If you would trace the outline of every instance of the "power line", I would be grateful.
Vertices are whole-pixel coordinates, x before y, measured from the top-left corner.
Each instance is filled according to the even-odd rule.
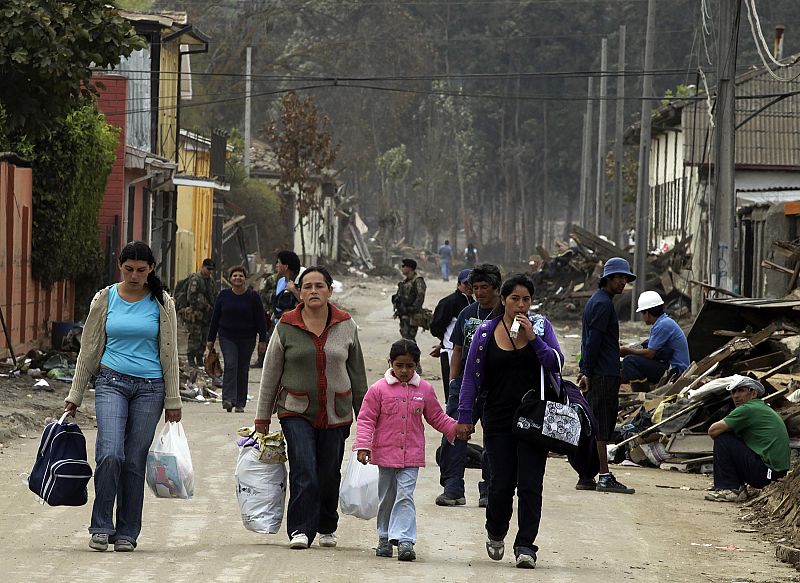
[[[625,72],[592,70],[525,72],[464,73],[382,76],[316,75],[284,75],[254,74],[250,76],[253,80],[319,82],[366,82],[468,80],[491,80],[550,78],[567,79],[571,78],[582,79],[588,77],[640,77],[646,75],[678,75],[685,74],[685,69],[680,68],[645,70],[641,69],[627,70]],[[180,75],[204,77],[240,78],[246,77],[245,73],[183,72],[163,70],[159,72],[166,80],[176,79]],[[104,68],[97,68],[92,71],[113,74],[135,73],[140,74],[149,74],[153,71]],[[749,71],[751,67],[740,67],[739,72]]]

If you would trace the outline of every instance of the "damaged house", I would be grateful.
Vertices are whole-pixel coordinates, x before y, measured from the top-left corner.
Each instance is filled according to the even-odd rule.
[[[736,226],[737,246],[721,258],[735,283],[732,295],[755,297],[783,297],[796,284],[797,276],[792,277],[798,255],[792,242],[798,237],[798,217],[800,213],[800,96],[787,82],[774,78],[770,72],[759,66],[736,77],[735,183],[737,206]],[[676,100],[654,111],[650,163],[650,211],[649,248],[671,245],[691,234],[692,273],[695,280],[710,282],[709,258],[714,237],[709,220],[713,194],[713,122],[714,88],[709,98]],[[798,55],[784,60],[789,66],[776,71],[781,78],[790,79],[800,76]],[[695,286],[691,291],[693,312],[698,312],[704,298],[701,286]],[[638,125],[627,132],[627,143],[638,142]]]

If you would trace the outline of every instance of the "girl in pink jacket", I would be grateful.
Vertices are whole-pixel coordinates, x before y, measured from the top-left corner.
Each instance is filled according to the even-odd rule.
[[[442,410],[431,385],[416,373],[420,358],[420,350],[414,341],[402,338],[391,346],[389,360],[391,367],[380,380],[369,387],[358,415],[356,439],[353,448],[357,453],[358,461],[364,464],[370,462],[379,467],[379,508],[377,517],[378,545],[375,556],[393,557],[393,545],[398,545],[398,560],[403,561],[415,561],[416,519],[414,495],[419,468],[425,466],[425,443],[423,417],[437,430],[444,434],[451,443],[456,436],[467,440],[471,429],[466,425],[459,425]]]

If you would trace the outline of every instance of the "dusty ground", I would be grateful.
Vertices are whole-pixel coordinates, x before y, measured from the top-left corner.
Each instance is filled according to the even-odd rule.
[[[339,525],[340,546],[335,549],[288,550],[285,533],[267,536],[247,532],[241,525],[234,491],[235,431],[252,420],[252,403],[245,415],[227,414],[216,404],[187,404],[183,420],[192,446],[197,482],[196,497],[190,501],[161,500],[147,494],[140,546],[134,554],[96,553],[87,548],[90,508],[54,508],[39,506],[21,482],[34,457],[39,431],[20,426],[27,439],[7,439],[0,455],[0,553],[6,582],[43,581],[76,576],[88,581],[269,581],[460,581],[488,579],[507,581],[525,578],[563,583],[662,582],[797,582],[798,572],[776,561],[773,548],[739,520],[737,507],[702,501],[708,478],[650,469],[616,467],[617,476],[638,490],[634,497],[574,491],[576,477],[564,459],[552,458],[548,464],[539,543],[541,550],[536,572],[514,570],[510,557],[497,564],[485,556],[482,511],[476,507],[478,470],[467,470],[468,506],[452,509],[436,507],[432,501],[439,492],[438,472],[433,459],[438,440],[433,429],[427,432],[429,466],[421,472],[417,492],[419,541],[417,562],[411,565],[374,557],[374,523],[344,516]],[[364,283],[351,280],[339,300],[358,320],[371,380],[382,374],[389,343],[398,336],[388,300],[395,286],[389,281]],[[8,382],[0,380],[0,416],[7,416],[22,401],[34,417],[44,418],[56,412],[67,386],[47,396],[21,391],[8,402]],[[579,342],[579,324],[556,326],[569,361],[573,362]],[[453,285],[430,280],[428,305],[432,307]],[[437,361],[427,357],[423,364],[427,377],[439,388]],[[94,436],[92,419],[78,418],[91,444]],[[623,329],[623,339],[635,340],[637,327]],[[251,395],[257,392],[258,370],[251,377]],[[426,333],[418,339],[424,348],[434,343]]]

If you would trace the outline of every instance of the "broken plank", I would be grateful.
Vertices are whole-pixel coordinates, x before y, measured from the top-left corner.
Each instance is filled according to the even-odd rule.
[[[791,275],[793,275],[793,270],[777,264],[765,259],[761,261],[761,266],[764,267]]]
[[[797,357],[793,357],[771,369],[762,375],[757,375],[760,382],[762,382],[778,372],[783,369],[797,361]]]
[[[769,354],[745,360],[739,361],[733,368],[733,372],[738,372],[751,371],[757,369],[770,368],[779,364],[782,363],[785,357],[785,353],[781,352],[774,352]]]

